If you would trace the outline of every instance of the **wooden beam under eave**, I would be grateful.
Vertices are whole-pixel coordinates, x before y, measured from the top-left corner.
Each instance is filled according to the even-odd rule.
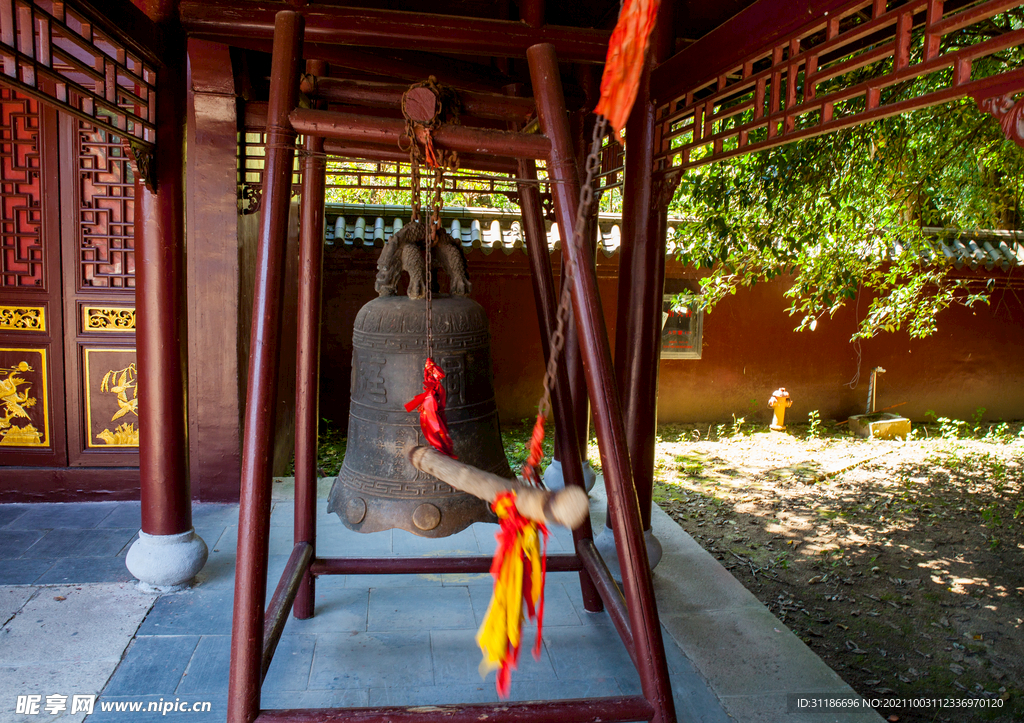
[[[563,61],[601,63],[605,60],[610,33],[604,30],[555,26],[532,28],[518,21],[484,19],[376,9],[318,6],[316,10],[305,9],[301,11],[306,23],[304,42],[352,46],[403,49],[441,45],[446,53],[475,55],[490,57],[525,57],[527,48],[538,43],[552,43]],[[181,21],[187,33],[220,39],[241,38],[266,40],[272,37],[274,16],[280,5],[266,2],[241,2],[237,0],[183,0],[179,6]]]
[[[849,0],[759,0],[732,18],[658,66],[651,74],[651,97],[656,106],[665,104],[685,93],[737,68],[745,59],[763,50],[766,54],[783,39],[816,20],[824,24],[828,16],[848,4]]]
[[[376,83],[328,77],[316,78],[307,75],[300,84],[301,92],[331,103],[345,103],[376,108],[400,108],[401,99],[409,87],[405,85]],[[524,123],[536,113],[534,101],[530,98],[520,98],[503,95],[466,91],[458,92],[462,115]]]
[[[301,109],[292,110],[288,119],[296,133],[322,136],[328,139],[379,145],[396,144],[400,136],[405,133],[405,121],[401,120],[326,111]],[[446,125],[436,129],[432,134],[434,142],[439,147],[459,152],[520,158],[546,158],[550,152],[550,142],[546,136],[487,129],[456,125]]]
[[[508,77],[488,66],[461,59],[422,52],[376,51],[330,44],[306,42],[303,48],[304,58],[326,61],[337,75],[342,70],[356,71],[393,80],[420,82],[430,75],[434,75],[440,83],[459,89],[499,93],[509,81]],[[202,33],[191,33],[190,37],[221,43],[244,49],[270,54],[272,44],[269,39],[249,38]]]

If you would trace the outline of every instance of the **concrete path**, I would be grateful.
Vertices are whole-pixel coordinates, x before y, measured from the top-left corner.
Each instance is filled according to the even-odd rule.
[[[32,586],[0,586],[0,620],[4,621],[0,639],[0,721],[21,721],[57,720],[78,723],[85,720],[91,702],[76,700],[76,696],[93,696],[103,689],[157,597],[138,592],[131,583],[87,583],[82,585]],[[19,713],[18,697],[23,700]]]
[[[144,595],[117,581],[129,579],[122,558],[138,527],[138,503],[77,503],[41,505],[0,505],[0,670],[0,721],[82,720],[70,714],[73,693],[98,695],[89,721],[223,721],[225,716],[238,505],[195,505],[194,522],[210,549],[210,558],[192,590],[158,597]],[[481,681],[474,637],[490,597],[488,575],[389,576],[385,575],[322,577],[317,586],[316,616],[308,621],[289,620],[263,689],[263,707],[309,707],[423,704],[496,701],[492,675]],[[655,508],[654,529],[666,551],[654,578],[680,722],[878,723],[873,711],[845,711],[839,715],[788,711],[791,693],[855,698],[853,691],[668,517]],[[637,675],[606,614],[584,612],[575,573],[556,573],[548,576],[544,640],[539,661],[533,659],[526,644],[512,686],[512,700],[552,699],[639,692]],[[350,532],[322,506],[318,514],[319,552],[326,556],[491,554],[496,526],[482,524],[435,542],[397,530],[365,536]],[[278,483],[271,521],[269,588],[276,584],[291,546],[292,505],[288,483]],[[68,695],[68,710],[57,714],[17,715],[17,695]],[[551,540],[551,552],[571,549],[571,537],[559,530]],[[602,527],[604,505],[599,490],[592,506],[596,531]],[[164,706],[185,706],[210,704],[208,712],[162,712]],[[142,712],[117,711],[141,704]]]

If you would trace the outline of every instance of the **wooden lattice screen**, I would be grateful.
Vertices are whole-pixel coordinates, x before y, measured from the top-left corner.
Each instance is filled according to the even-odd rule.
[[[109,132],[147,144],[154,142],[154,122],[156,110],[156,67],[124,33],[84,8],[76,8],[74,3],[55,0],[0,0],[0,71],[5,83],[35,98],[48,101],[90,123]]]
[[[954,3],[941,0],[852,0],[830,15],[813,20],[798,31],[674,97],[660,99],[655,168],[660,171],[696,166],[970,95],[980,99],[1024,89],[1024,68],[1008,69],[1003,55],[1024,43],[1024,30],[1019,21],[1004,14],[1020,5],[1019,0]]]

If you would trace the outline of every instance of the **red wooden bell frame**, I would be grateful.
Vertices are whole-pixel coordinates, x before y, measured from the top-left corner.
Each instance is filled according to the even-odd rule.
[[[614,388],[610,349],[597,292],[593,251],[587,243],[565,245],[573,269],[571,293],[589,395],[592,400],[623,584],[618,588],[593,542],[589,521],[574,532],[575,553],[548,557],[549,571],[579,571],[586,610],[607,610],[639,674],[643,694],[557,701],[417,707],[260,710],[260,689],[291,609],[299,619],[312,617],[315,577],[333,574],[414,574],[489,571],[490,557],[427,558],[324,558],[316,556],[316,406],[325,168],[323,157],[324,139],[364,142],[370,140],[394,142],[402,128],[391,128],[380,119],[297,107],[304,19],[294,11],[280,11],[275,21],[263,196],[262,200],[246,405],[228,709],[228,723],[327,721],[477,722],[582,723],[597,720],[675,723],[675,710],[619,402]],[[264,611],[267,574],[275,380],[277,375],[286,230],[296,135],[305,135],[300,250],[294,548],[268,606]],[[528,58],[542,135],[451,126],[435,135],[435,142],[447,148],[517,158],[520,178],[535,177],[534,159],[546,159],[559,227],[572,239],[579,189],[554,46],[543,44],[528,48]],[[555,385],[553,410],[559,429],[560,454],[567,483],[582,486],[582,469],[564,367]],[[546,244],[528,244],[542,334],[548,337],[554,326],[556,301]],[[525,227],[530,238],[543,238],[543,218],[536,186],[526,183],[519,187]]]

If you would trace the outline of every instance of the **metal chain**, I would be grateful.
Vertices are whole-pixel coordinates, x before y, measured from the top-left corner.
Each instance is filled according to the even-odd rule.
[[[411,197],[412,213],[411,221],[415,222],[420,219],[421,211],[421,204],[420,200],[421,190],[420,184],[421,184],[419,164],[415,151],[415,140],[413,146],[410,150]]]
[[[443,204],[442,190],[443,186],[443,167],[436,167],[432,179],[432,211],[426,225],[425,258],[425,277],[427,344],[427,357],[432,359],[432,249],[436,241],[436,235],[441,223],[441,211]]]
[[[570,287],[572,280],[572,268],[570,263],[563,263],[564,272],[559,303],[556,314],[556,326],[549,343],[549,357],[543,384],[543,392],[538,408],[539,415],[548,418],[551,408],[551,392],[557,372],[558,361],[565,343],[565,328],[568,322],[571,303]],[[608,121],[603,115],[598,117],[594,127],[591,146],[585,164],[586,178],[581,188],[572,241],[574,247],[579,247],[583,241],[584,228],[594,199],[594,179],[600,168],[602,142],[607,128]],[[563,245],[563,259],[567,250]]]

